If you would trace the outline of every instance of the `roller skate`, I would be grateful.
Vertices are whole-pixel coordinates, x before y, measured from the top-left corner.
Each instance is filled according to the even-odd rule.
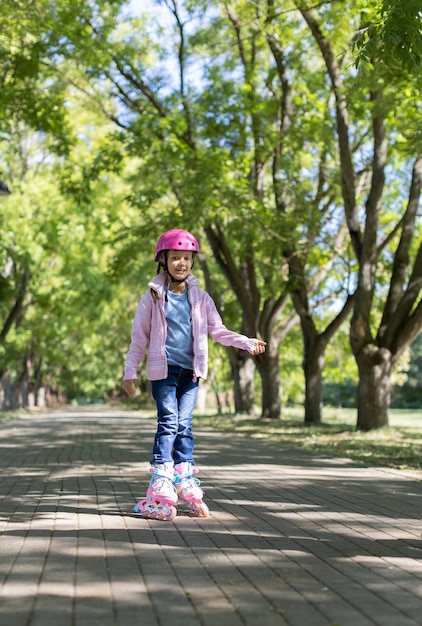
[[[190,462],[183,462],[174,466],[174,477],[173,481],[177,491],[178,496],[186,503],[187,513],[194,517],[209,517],[209,512],[208,506],[203,502],[204,491],[200,488],[200,481],[193,476],[197,471]]]
[[[134,513],[139,515],[144,518],[171,521],[176,516],[177,512],[175,505],[178,499],[177,491],[173,483],[173,463],[167,462],[168,463],[153,465],[149,470],[152,474],[149,486],[146,493],[146,497],[138,502],[134,508]]]

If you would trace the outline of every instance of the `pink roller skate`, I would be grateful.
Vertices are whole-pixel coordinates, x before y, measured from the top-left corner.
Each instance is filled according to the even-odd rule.
[[[200,487],[200,481],[192,475],[198,471],[193,468],[192,463],[188,462],[182,462],[174,466],[174,483],[180,498],[186,502],[188,511],[191,516],[198,517],[209,517],[209,511],[208,507],[203,501],[203,491]]]
[[[145,518],[171,521],[176,516],[177,512],[175,507],[178,497],[176,489],[173,483],[173,463],[168,462],[163,464],[158,464],[149,468],[152,475],[149,486],[147,490],[146,497],[138,502],[134,508],[134,512]]]

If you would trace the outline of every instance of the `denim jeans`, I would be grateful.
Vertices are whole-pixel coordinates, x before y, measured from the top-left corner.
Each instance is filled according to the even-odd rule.
[[[152,381],[152,394],[157,406],[158,423],[154,443],[152,464],[163,463],[172,461],[176,464],[187,461],[193,463],[194,438],[191,431],[192,421],[192,413],[194,409],[197,397],[199,380],[193,382],[193,372],[178,366],[169,365],[167,379]]]

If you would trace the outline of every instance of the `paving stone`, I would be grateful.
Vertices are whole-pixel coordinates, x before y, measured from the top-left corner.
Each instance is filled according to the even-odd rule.
[[[144,495],[149,479],[147,472],[156,420],[128,411],[92,407],[48,412],[0,424],[0,626],[134,626],[250,626],[422,626],[421,475],[382,468],[371,468],[343,459],[317,457],[263,441],[230,436],[195,425],[197,464],[212,516],[196,520],[181,513],[169,523],[131,517],[132,505]]]

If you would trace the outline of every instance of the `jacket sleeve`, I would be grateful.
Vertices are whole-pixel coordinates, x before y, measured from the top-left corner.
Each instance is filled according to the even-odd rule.
[[[148,290],[139,303],[136,311],[132,327],[130,344],[126,359],[124,371],[123,380],[133,379],[137,379],[137,371],[140,364],[143,360],[145,356],[149,342],[151,327],[152,297]]]
[[[218,312],[214,302],[210,296],[206,293],[207,301],[207,310],[208,332],[213,340],[225,346],[230,346],[246,350],[251,353],[255,346],[256,340],[230,330],[225,326]]]

